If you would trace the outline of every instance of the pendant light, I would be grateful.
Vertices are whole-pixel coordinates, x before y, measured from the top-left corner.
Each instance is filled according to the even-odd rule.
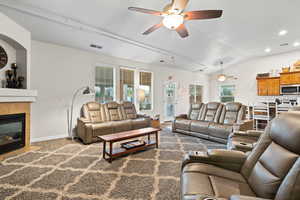
[[[217,79],[219,80],[217,81],[224,82],[226,80],[226,76],[223,72],[223,61],[220,62],[221,70],[221,74],[219,74]]]

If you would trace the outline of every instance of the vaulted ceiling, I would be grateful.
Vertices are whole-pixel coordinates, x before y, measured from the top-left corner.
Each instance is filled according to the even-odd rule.
[[[95,51],[114,56],[143,62],[163,65],[195,71],[202,69],[208,73],[220,70],[218,64],[221,59],[228,65],[253,57],[262,56],[296,50],[300,47],[294,47],[293,43],[300,40],[299,17],[300,1],[294,0],[191,0],[186,10],[223,9],[223,17],[219,19],[192,21],[185,22],[190,34],[189,38],[181,39],[176,32],[162,28],[147,36],[141,34],[149,27],[161,21],[161,17],[127,11],[129,6],[142,7],[157,10],[161,10],[170,0],[74,0],[0,0],[0,12],[2,12],[32,32],[33,39],[65,45],[90,51]],[[279,30],[288,30],[288,34],[284,36],[278,36]],[[101,50],[92,49],[89,44],[94,44],[102,46]],[[273,50],[269,53],[263,51],[268,47]],[[284,43],[290,43],[286,46],[279,46]],[[163,64],[158,61],[165,60]]]

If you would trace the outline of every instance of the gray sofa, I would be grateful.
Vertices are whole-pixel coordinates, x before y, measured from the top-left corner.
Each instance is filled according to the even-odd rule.
[[[245,113],[246,107],[240,103],[236,102],[231,102],[224,105],[218,102],[210,102],[206,104],[201,103],[199,104],[194,104],[190,105],[190,109],[187,115],[181,115],[175,118],[172,124],[172,128],[173,132],[177,132],[186,134],[206,139],[212,140],[226,144],[228,140],[228,136],[234,131],[245,130],[251,130],[253,127],[253,122],[250,120],[245,120]]]

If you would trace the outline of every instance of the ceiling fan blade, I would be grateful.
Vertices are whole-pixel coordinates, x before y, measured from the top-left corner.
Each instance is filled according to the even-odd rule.
[[[181,24],[176,30],[179,35],[183,38],[190,36],[189,35],[189,34],[184,24]]]
[[[174,10],[178,10],[183,11],[186,7],[189,1],[190,0],[173,0],[172,7],[171,9]]]
[[[159,16],[160,16],[164,13],[162,12],[153,10],[141,8],[135,7],[128,7],[128,10],[132,11],[139,12],[143,13],[148,14]]]
[[[201,10],[199,11],[195,11],[185,12],[184,15],[186,20],[194,20],[207,19],[218,18],[222,16],[223,11],[221,10]]]
[[[159,24],[157,24],[153,26],[144,32],[143,35],[147,35],[151,33],[159,28],[163,26],[163,24],[161,23]]]

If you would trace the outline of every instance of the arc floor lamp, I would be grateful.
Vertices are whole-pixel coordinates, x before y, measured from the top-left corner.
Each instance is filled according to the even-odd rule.
[[[86,87],[82,87],[76,90],[73,95],[70,109],[68,112],[68,133],[70,138],[71,136],[72,140],[74,139],[74,135],[72,131],[73,125],[73,109],[75,100],[79,93],[82,92],[81,94],[83,95],[87,95],[92,93],[92,89],[88,86],[84,86]]]

